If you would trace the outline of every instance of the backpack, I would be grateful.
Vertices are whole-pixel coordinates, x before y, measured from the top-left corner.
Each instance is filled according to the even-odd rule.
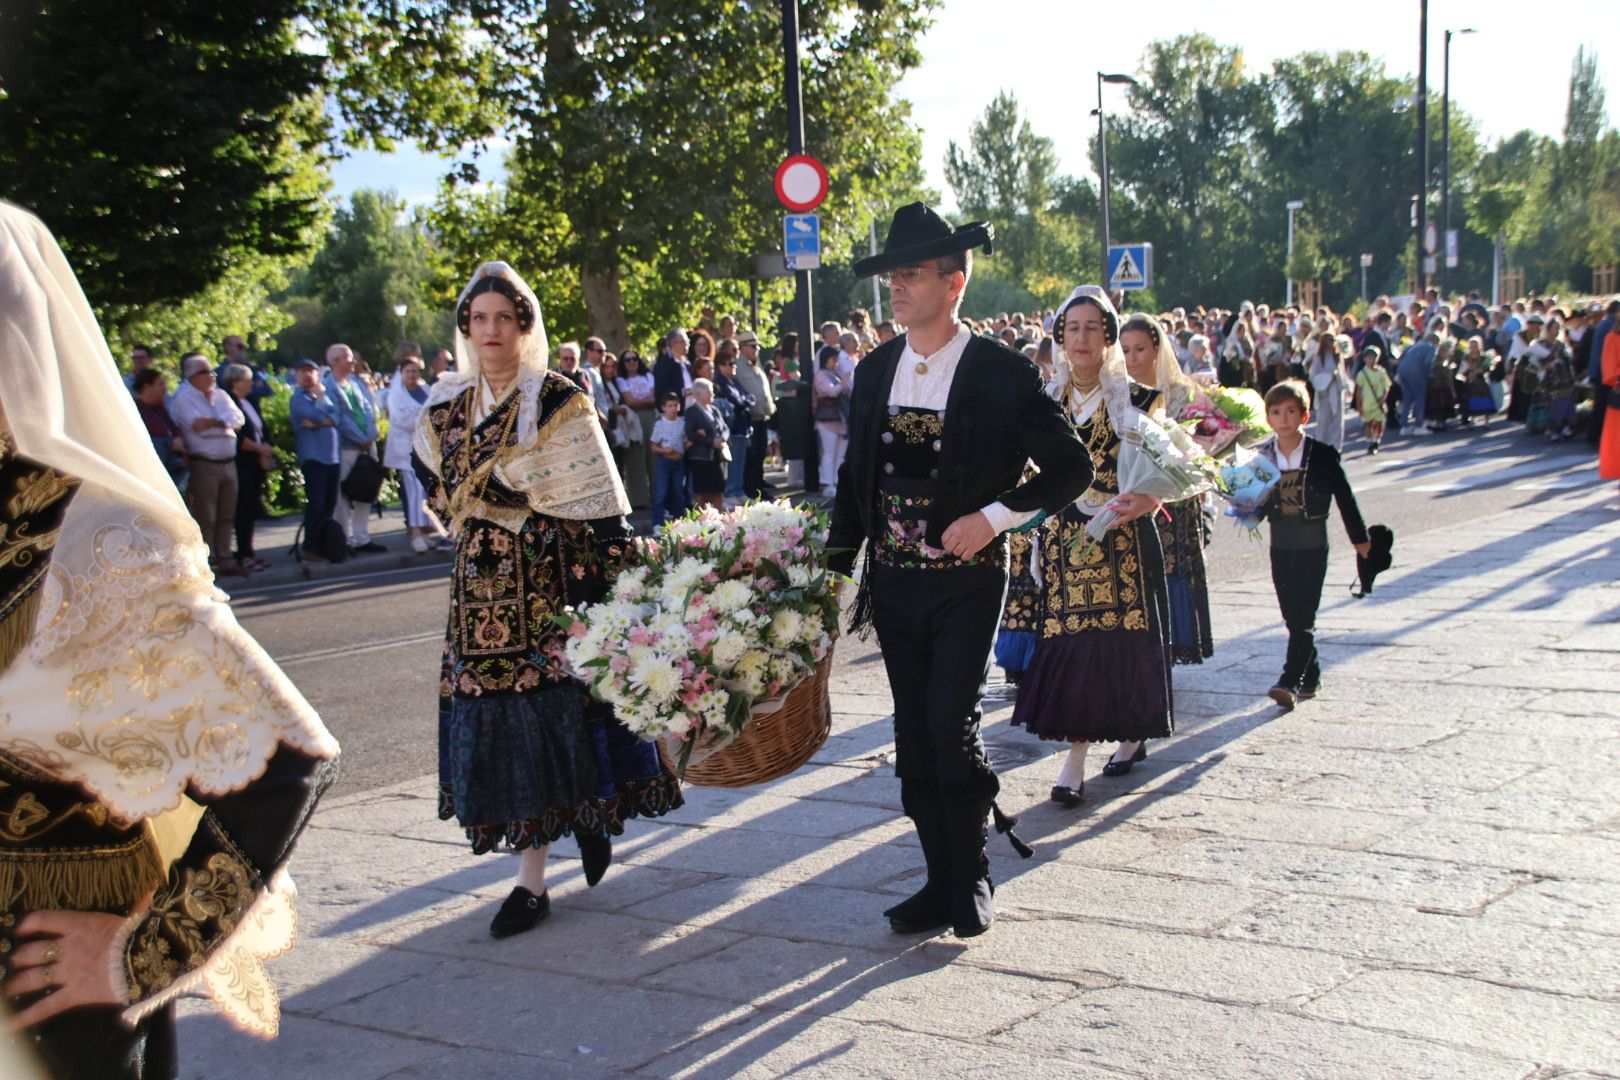
[[[363,452],[356,459],[348,474],[340,485],[341,494],[352,503],[368,504],[375,502],[387,477],[387,473],[376,458]]]

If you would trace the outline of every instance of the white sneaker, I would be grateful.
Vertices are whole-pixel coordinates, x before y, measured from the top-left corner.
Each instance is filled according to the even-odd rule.
[[[420,535],[416,535],[411,538],[410,544],[413,551],[417,554],[425,554],[428,550],[428,546],[425,538]]]

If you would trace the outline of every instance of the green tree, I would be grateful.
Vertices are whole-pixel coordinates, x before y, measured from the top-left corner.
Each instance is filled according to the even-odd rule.
[[[505,236],[542,234],[552,243],[530,252],[530,260],[568,269],[584,308],[583,326],[618,346],[630,338],[627,310],[637,266],[661,280],[700,286],[703,266],[777,249],[782,224],[770,179],[784,155],[779,10],[773,5],[701,0],[527,0],[488,12],[482,0],[436,0],[418,5],[365,4],[345,45],[343,86],[363,88],[397,83],[395,49],[426,40],[464,85],[444,86],[458,102],[468,91],[488,108],[457,104],[426,115],[414,114],[411,95],[400,98],[404,121],[382,114],[357,118],[384,133],[430,137],[451,146],[496,136],[510,138],[503,219],[479,243],[488,252]],[[822,210],[829,259],[847,258],[872,211],[921,186],[920,143],[904,104],[891,99],[891,86],[919,58],[914,43],[927,21],[928,0],[828,0],[803,10],[801,33],[808,147],[829,167],[832,194]],[[437,62],[419,53],[403,74],[440,89]],[[537,219],[520,223],[509,215],[533,211]]]
[[[1151,43],[1138,70],[1138,84],[1129,90],[1130,113],[1109,123],[1109,159],[1113,188],[1125,197],[1115,210],[1114,234],[1155,243],[1156,294],[1165,302],[1233,304],[1247,296],[1281,294],[1281,215],[1260,213],[1265,192],[1263,148],[1257,134],[1272,127],[1274,112],[1266,81],[1246,74],[1241,49],[1221,45],[1204,33]]]
[[[1063,212],[1062,201],[1075,196],[1077,181],[1059,174],[1052,139],[1036,135],[1012,94],[1003,90],[992,99],[981,116],[970,126],[967,147],[949,143],[944,171],[964,217],[989,219],[998,231],[994,254],[975,261],[975,277],[963,302],[969,314],[1055,304],[1085,275],[1087,243],[1092,236],[1076,216]]]
[[[356,191],[348,206],[336,210],[328,239],[282,302],[298,318],[278,337],[277,346],[282,359],[291,360],[304,356],[319,358],[329,344],[340,341],[348,344],[376,370],[391,370],[393,350],[400,339],[400,322],[393,309],[402,302],[408,308],[404,334],[430,348],[448,345],[452,338],[452,307],[457,288],[446,258],[432,240],[423,210],[410,211],[393,192]]]
[[[254,256],[286,257],[305,253],[318,236],[325,176],[321,164],[327,129],[320,98],[322,59],[298,48],[299,0],[249,0],[221,5],[162,0],[134,4],[105,0],[40,0],[0,5],[0,195],[35,210],[54,231],[97,308],[178,301],[204,292]]]

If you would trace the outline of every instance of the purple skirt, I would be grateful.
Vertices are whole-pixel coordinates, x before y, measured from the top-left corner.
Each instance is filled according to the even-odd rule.
[[[1020,683],[1019,693],[1011,722],[1046,740],[1117,742],[1166,737],[1172,733],[1169,651],[1157,631],[1091,631],[1087,633],[1040,639],[1030,666]]]

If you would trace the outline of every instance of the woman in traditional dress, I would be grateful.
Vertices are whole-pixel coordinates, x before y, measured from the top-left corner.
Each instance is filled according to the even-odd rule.
[[[457,371],[434,384],[413,448],[413,463],[456,540],[449,623],[439,698],[441,819],[457,818],[477,854],[504,844],[521,853],[517,884],[490,925],[496,938],[528,930],[549,913],[545,863],[551,842],[571,833],[579,843],[587,884],[599,881],[611,858],[610,836],[621,834],[627,817],[663,815],[682,803],[677,781],[661,764],[653,744],[633,737],[572,678],[563,657],[564,630],[552,619],[566,607],[601,597],[630,546],[624,517],[629,508],[591,397],[565,377],[546,370],[546,341],[537,297],[509,265],[495,261],[480,266],[457,303]]]
[[[177,998],[199,992],[214,999],[232,1022],[263,1037],[276,1034],[280,1012],[263,961],[292,947],[294,890],[285,870],[294,841],[335,772],[338,747],[308,703],[241,627],[213,584],[201,535],[158,458],[77,281],[48,230],[29,213],[0,202],[0,765],[0,978],[13,1032],[52,1080],[146,1080],[178,1076],[173,1013]]]
[[[1347,336],[1323,332],[1315,340],[1305,371],[1311,394],[1315,439],[1342,451],[1344,436],[1345,403],[1348,380],[1345,367],[1352,355],[1354,345]]]
[[[1204,551],[1211,537],[1205,516],[1205,496],[1199,496],[1164,505],[1164,513],[1154,515],[1162,549],[1171,616],[1170,630],[1174,664],[1200,664],[1214,653]],[[1129,377],[1136,383],[1160,391],[1166,416],[1179,419],[1190,406],[1198,404],[1209,410],[1215,407],[1182,370],[1167,336],[1152,318],[1141,313],[1130,316],[1120,330],[1120,345]]]
[[[1104,291],[1096,286],[1081,286],[1068,298],[1053,329],[1063,353],[1047,392],[1063,404],[1096,469],[1094,481],[1076,502],[1040,525],[1042,600],[1040,634],[1031,665],[1022,681],[1012,722],[1044,739],[1068,741],[1071,748],[1051,793],[1053,800],[1073,807],[1082,801],[1085,759],[1090,742],[1120,742],[1120,748],[1104,769],[1105,775],[1121,775],[1146,756],[1142,740],[1168,736],[1172,729],[1168,600],[1158,531],[1148,518],[1161,504],[1147,495],[1118,491],[1118,469],[1121,441],[1117,431],[1133,410],[1157,410],[1163,395],[1129,380],[1119,346],[1119,319]],[[1089,520],[1112,502],[1121,515],[1100,543],[1088,546],[1084,530]]]

